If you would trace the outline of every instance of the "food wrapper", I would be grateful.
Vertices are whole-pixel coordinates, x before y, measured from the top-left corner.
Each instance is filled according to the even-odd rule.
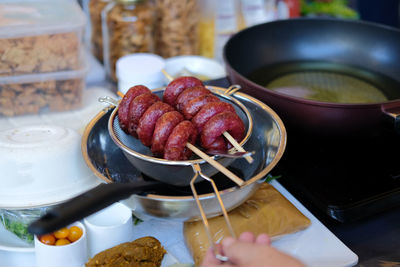
[[[234,232],[238,236],[243,232],[249,231],[257,235],[264,233],[268,234],[273,240],[283,235],[296,232],[307,228],[312,222],[306,217],[271,185],[266,183],[261,185],[254,195],[243,204],[228,213]],[[186,244],[192,255],[196,266],[200,265],[206,252],[209,247],[209,241],[202,221],[197,221],[193,222],[186,222],[184,225],[184,236]],[[230,235],[228,228],[222,215],[208,220],[214,243],[218,243],[226,236]]]
[[[0,209],[0,222],[4,225],[5,229],[6,229],[14,234],[22,240],[28,243],[33,244],[34,236],[28,232],[28,225],[32,222],[38,219],[47,212],[48,208],[46,206],[41,208],[30,209],[14,210],[10,210]]]

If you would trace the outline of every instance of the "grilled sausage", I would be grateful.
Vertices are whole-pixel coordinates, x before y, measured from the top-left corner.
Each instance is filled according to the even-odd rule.
[[[156,123],[159,118],[165,113],[172,111],[174,111],[173,107],[163,102],[156,102],[147,109],[141,117],[139,121],[138,126],[136,131],[139,139],[146,146],[151,146],[151,143]]]
[[[203,130],[203,127],[208,121],[210,119],[217,114],[227,111],[232,112],[234,113],[235,111],[234,107],[230,104],[226,102],[221,101],[219,102],[212,102],[204,105],[197,114],[193,117],[192,122],[200,134]]]
[[[178,78],[177,78],[170,82],[167,86],[164,92],[163,99],[164,102],[171,105],[171,106],[175,107],[177,97],[186,89],[191,87],[200,86],[204,86],[201,80],[198,79],[194,77],[187,76],[183,76]]]
[[[136,131],[137,131],[138,124],[140,119],[147,109],[152,105],[157,102],[160,102],[160,98],[156,95],[151,93],[146,93],[138,96],[132,100],[129,106],[129,116],[128,129],[128,133],[133,136],[136,137],[138,136]]]
[[[242,121],[236,113],[225,111],[214,116],[208,120],[205,124],[201,133],[200,139],[202,147],[206,149],[214,148],[213,145],[214,142],[219,141],[216,139],[222,138],[224,132],[227,131],[232,137],[238,141],[242,140],[244,136],[245,127]]]
[[[175,126],[185,119],[179,112],[175,111],[171,111],[162,115],[157,121],[155,126],[153,135],[152,140],[151,149],[154,154],[158,156],[163,156],[165,144],[172,131],[175,127]]]
[[[164,151],[164,158],[168,160],[186,160],[190,158],[192,151],[186,147],[186,143],[189,142],[193,145],[196,141],[197,137],[197,132],[193,124],[189,120],[184,120],[177,125],[173,130],[167,140]]]
[[[191,100],[199,96],[207,95],[211,95],[211,92],[203,86],[194,86],[196,87],[191,87],[186,89],[177,97],[176,102],[176,109],[180,112],[182,112],[186,104]]]
[[[184,115],[185,119],[191,120],[200,110],[205,104],[213,102],[219,102],[220,100],[219,98],[211,94],[206,94],[192,99],[186,103],[182,111],[183,115]]]
[[[119,123],[121,128],[124,132],[129,133],[128,131],[129,121],[129,106],[132,100],[136,98],[138,96],[145,93],[151,93],[151,91],[145,86],[141,85],[137,85],[130,88],[129,89],[122,99],[119,105],[118,111],[118,115]]]

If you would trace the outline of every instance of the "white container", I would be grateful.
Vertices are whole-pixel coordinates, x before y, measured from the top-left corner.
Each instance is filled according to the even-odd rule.
[[[40,73],[79,69],[82,56],[82,38],[86,23],[86,18],[82,10],[76,1],[64,0],[27,0],[4,0],[0,2],[1,17],[0,24],[0,42],[1,52],[0,75],[16,75],[32,73]]]
[[[79,134],[74,130],[64,127],[48,125],[31,125],[0,131],[0,208],[9,209],[16,209],[31,208],[50,205],[62,202],[86,191],[100,184],[100,180],[94,175],[86,165],[83,159],[80,146],[81,138]]]
[[[60,246],[47,245],[39,241],[37,236],[34,237],[35,247],[36,267],[81,267],[86,263],[88,259],[87,250],[87,236],[85,228],[83,224],[79,222],[76,222],[66,227],[70,227],[74,225],[80,227],[83,232],[82,236],[76,241],[66,245]]]
[[[96,255],[97,253],[125,242],[132,242],[134,234],[133,229],[132,210],[126,206],[118,202],[102,210],[85,218],[84,222],[88,235],[88,242],[89,256],[90,258]]]
[[[200,56],[177,56],[166,59],[165,71],[170,75],[175,78],[179,76],[194,76],[202,80],[209,80],[221,78],[225,77],[226,73],[223,66],[215,60],[208,58]],[[164,77],[166,84],[170,81]]]
[[[164,85],[164,76],[162,72],[165,66],[165,60],[161,57],[157,55],[149,53],[137,53],[122,57],[117,60],[116,67],[116,73],[118,81],[118,90],[124,94],[127,92],[130,87],[137,85],[144,85],[151,89],[159,88]]]

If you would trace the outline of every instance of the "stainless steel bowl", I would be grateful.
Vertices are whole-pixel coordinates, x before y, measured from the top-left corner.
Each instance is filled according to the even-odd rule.
[[[194,155],[191,160],[177,161],[165,160],[165,159],[154,157],[149,147],[143,145],[140,140],[127,134],[120,128],[118,118],[118,106],[113,111],[109,119],[108,128],[111,138],[115,143],[123,152],[129,161],[139,170],[145,174],[157,180],[178,186],[184,186],[189,184],[194,174],[192,166],[195,164],[199,165],[203,174],[207,176],[211,176],[217,173],[217,169],[204,160]],[[252,117],[246,106],[229,94],[226,89],[211,87],[207,88],[223,101],[230,103],[235,109],[238,115],[244,123],[247,130],[243,139],[239,144],[246,149],[245,145],[252,133],[253,125]],[[213,156],[211,157],[225,167],[231,164],[236,159],[224,157]],[[161,97],[164,91],[164,88],[152,91],[156,94]],[[168,171],[165,170],[168,166]],[[200,181],[201,179],[196,180]]]
[[[245,150],[257,152],[253,155],[254,162],[250,164],[244,159],[236,159],[229,167],[232,171],[240,172],[239,176],[245,181],[244,186],[238,187],[223,176],[216,174],[213,178],[217,185],[223,202],[228,211],[240,205],[246,200],[257,190],[263,179],[273,168],[281,158],[286,146],[286,130],[281,120],[273,110],[259,100],[237,91],[234,95],[247,109],[254,122],[253,130],[245,145]],[[111,138],[108,131],[108,122],[115,107],[108,107],[101,111],[87,126],[82,137],[82,151],[85,162],[96,175],[107,183],[134,183],[148,178],[128,160],[122,151]],[[201,219],[200,213],[190,189],[183,188],[166,184],[164,190],[158,191],[149,191],[139,195],[132,195],[123,202],[130,207],[138,218],[146,219],[148,217],[181,221]],[[215,196],[206,181],[207,185],[197,184],[195,188],[204,188],[199,191],[199,199],[208,217],[213,217],[221,214],[221,209]],[[212,87],[215,91],[223,93],[225,88]],[[164,166],[164,173],[169,171],[168,166]]]

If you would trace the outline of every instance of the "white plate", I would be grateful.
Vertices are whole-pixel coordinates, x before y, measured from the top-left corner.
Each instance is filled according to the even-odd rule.
[[[226,76],[225,68],[216,60],[200,56],[177,56],[166,59],[165,71],[174,77],[181,75],[186,75],[184,76],[193,75],[200,75],[208,77],[210,79],[217,79]],[[170,81],[166,81],[167,83]]]
[[[25,242],[20,239],[15,235],[9,231],[5,229],[2,223],[0,223],[0,250],[12,251],[17,252],[33,252],[34,250],[34,246],[33,244],[29,244]]]

